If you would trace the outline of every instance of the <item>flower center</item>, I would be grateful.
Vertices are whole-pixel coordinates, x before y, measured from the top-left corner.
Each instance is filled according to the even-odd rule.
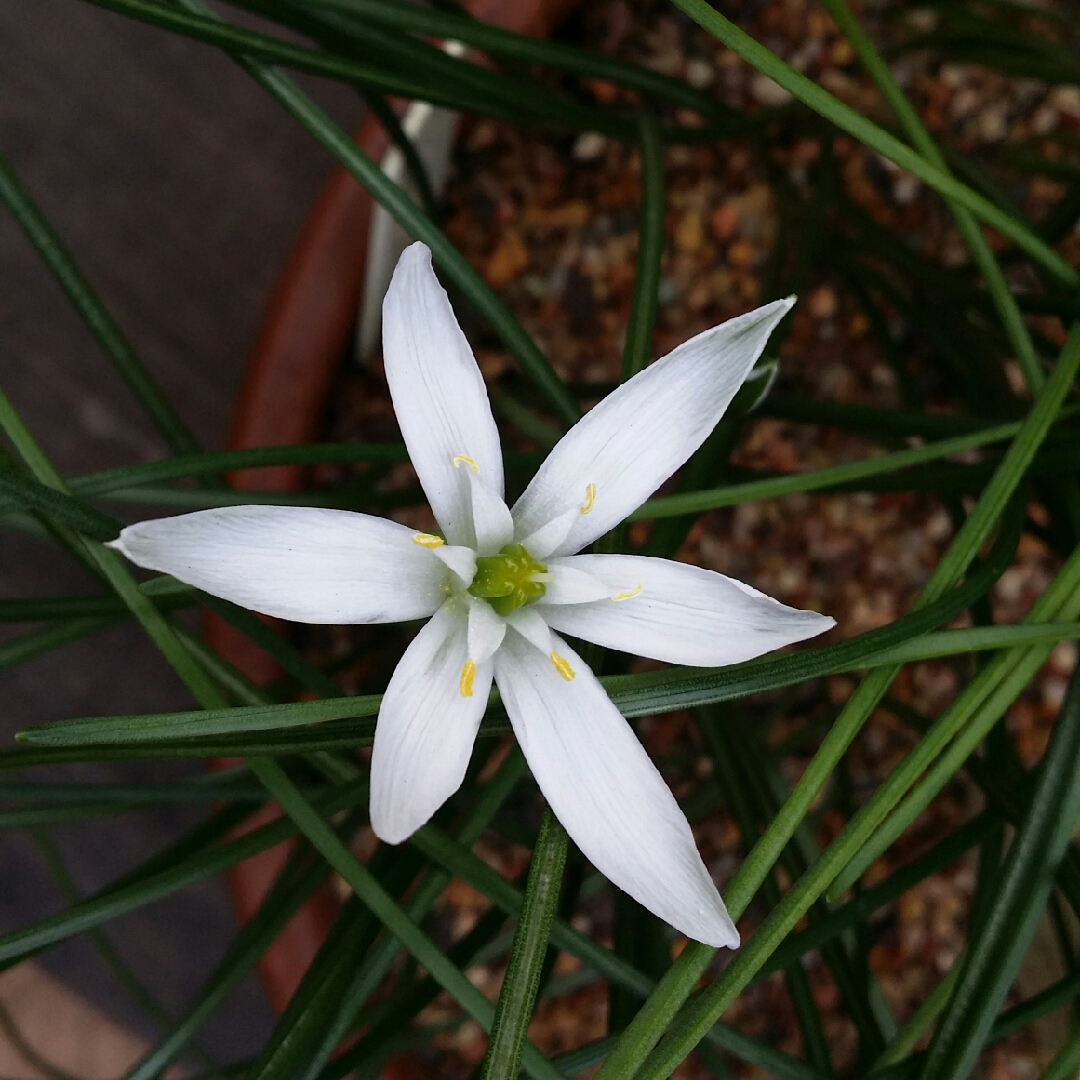
[[[497,555],[476,557],[476,574],[468,590],[471,595],[487,600],[496,613],[505,616],[523,606],[536,602],[545,594],[546,565],[533,559],[523,544],[512,543],[504,546]]]

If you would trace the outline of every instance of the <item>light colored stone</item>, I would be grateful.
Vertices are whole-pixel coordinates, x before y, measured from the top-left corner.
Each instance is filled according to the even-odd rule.
[[[765,75],[758,73],[753,78],[750,85],[750,93],[755,102],[764,106],[776,107],[784,105],[792,100],[792,95],[773,80]]]
[[[598,132],[586,131],[578,136],[573,145],[572,154],[575,159],[581,161],[589,161],[599,159],[607,149],[607,138]]]

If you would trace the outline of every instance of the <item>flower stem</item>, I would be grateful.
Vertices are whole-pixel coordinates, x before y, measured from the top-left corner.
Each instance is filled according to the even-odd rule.
[[[522,1056],[538,988],[562,880],[568,845],[567,834],[550,809],[546,809],[533,854],[522,911],[517,925],[507,972],[497,1004],[489,1042],[481,1073],[481,1080],[515,1080],[521,1069]]]

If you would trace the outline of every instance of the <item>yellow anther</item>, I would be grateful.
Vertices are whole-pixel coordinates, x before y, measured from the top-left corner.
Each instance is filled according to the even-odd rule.
[[[639,584],[632,589],[618,593],[611,597],[613,601],[617,602],[629,599],[638,596],[643,590],[643,586]]]
[[[465,455],[458,454],[451,457],[451,464],[456,468],[462,463],[466,464],[472,469],[473,473],[479,474],[479,468],[477,464],[472,458]]]
[[[552,664],[560,675],[567,681],[572,681],[575,677],[575,673],[566,660],[555,651],[551,651],[549,655]]]
[[[459,679],[459,690],[462,697],[471,697],[473,694],[473,685],[475,674],[475,663],[469,658],[462,667]]]
[[[445,542],[442,538],[436,535],[425,533],[418,533],[413,535],[412,539],[415,544],[429,549],[433,549],[443,545]]]
[[[596,485],[591,483],[586,486],[586,498],[584,503],[580,509],[580,514],[588,514],[592,509],[594,504],[596,493]]]

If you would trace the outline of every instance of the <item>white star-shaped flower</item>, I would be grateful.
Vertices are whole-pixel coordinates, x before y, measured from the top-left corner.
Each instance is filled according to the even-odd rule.
[[[300,622],[330,624],[399,622],[429,617],[392,674],[378,717],[371,764],[370,819],[377,836],[396,845],[425,823],[462,782],[493,679],[538,786],[580,850],[607,878],[687,936],[714,946],[738,946],[739,935],[697,851],[688,823],[660,774],[587,665],[557,631],[609,648],[683,665],[714,666],[743,661],[828,630],[833,619],[785,606],[742,583],[698,567],[661,559],[619,555],[575,555],[635,510],[703,444],[794,301],[777,301],[701,333],[612,392],[573,427],[551,452],[511,511],[505,504],[500,441],[481,374],[422,243],[402,254],[384,303],[384,368],[405,443],[443,535],[424,534],[385,519],[330,509],[259,506],[214,509],[128,526],[114,545],[132,561],[267,615]]]

